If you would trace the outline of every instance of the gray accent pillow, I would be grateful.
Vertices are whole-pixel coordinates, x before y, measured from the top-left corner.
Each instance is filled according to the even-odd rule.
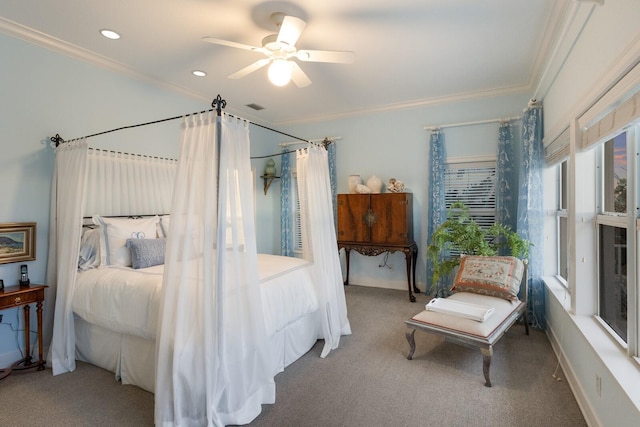
[[[130,249],[132,262],[132,267],[135,269],[145,268],[157,265],[164,264],[165,251],[166,247],[166,238],[148,239],[142,239],[128,238],[125,245]]]

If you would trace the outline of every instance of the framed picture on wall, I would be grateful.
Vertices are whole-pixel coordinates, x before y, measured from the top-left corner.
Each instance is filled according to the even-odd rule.
[[[26,223],[0,223],[0,264],[35,260],[36,248],[36,222],[28,222]]]

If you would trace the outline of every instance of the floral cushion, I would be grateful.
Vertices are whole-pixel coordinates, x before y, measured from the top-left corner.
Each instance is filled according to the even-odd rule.
[[[522,261],[517,258],[508,256],[464,256],[461,260],[460,266],[455,278],[453,286],[451,290],[455,292],[470,292],[497,297],[509,300],[518,300],[518,294],[524,270],[524,265]]]

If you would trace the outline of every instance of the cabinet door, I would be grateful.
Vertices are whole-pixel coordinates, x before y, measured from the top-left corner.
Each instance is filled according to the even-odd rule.
[[[407,244],[413,240],[412,201],[412,193],[382,193],[382,194],[371,194],[371,208],[375,215],[375,222],[371,229],[371,243],[386,244]]]
[[[368,194],[339,194],[337,210],[338,212],[338,221],[337,240],[341,241],[360,242],[369,242],[371,237],[371,228],[366,224],[365,218],[369,211],[369,201],[370,199]]]

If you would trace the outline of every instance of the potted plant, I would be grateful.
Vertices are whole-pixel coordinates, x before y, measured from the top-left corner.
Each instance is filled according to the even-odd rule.
[[[520,258],[528,257],[530,242],[519,235],[507,226],[495,223],[487,229],[482,229],[470,216],[469,208],[461,202],[454,202],[447,213],[447,218],[434,232],[431,237],[431,242],[427,248],[427,256],[432,262],[433,267],[432,286],[438,283],[440,278],[449,275],[460,262],[460,255],[449,255],[449,253],[470,255],[493,256],[505,253]]]

